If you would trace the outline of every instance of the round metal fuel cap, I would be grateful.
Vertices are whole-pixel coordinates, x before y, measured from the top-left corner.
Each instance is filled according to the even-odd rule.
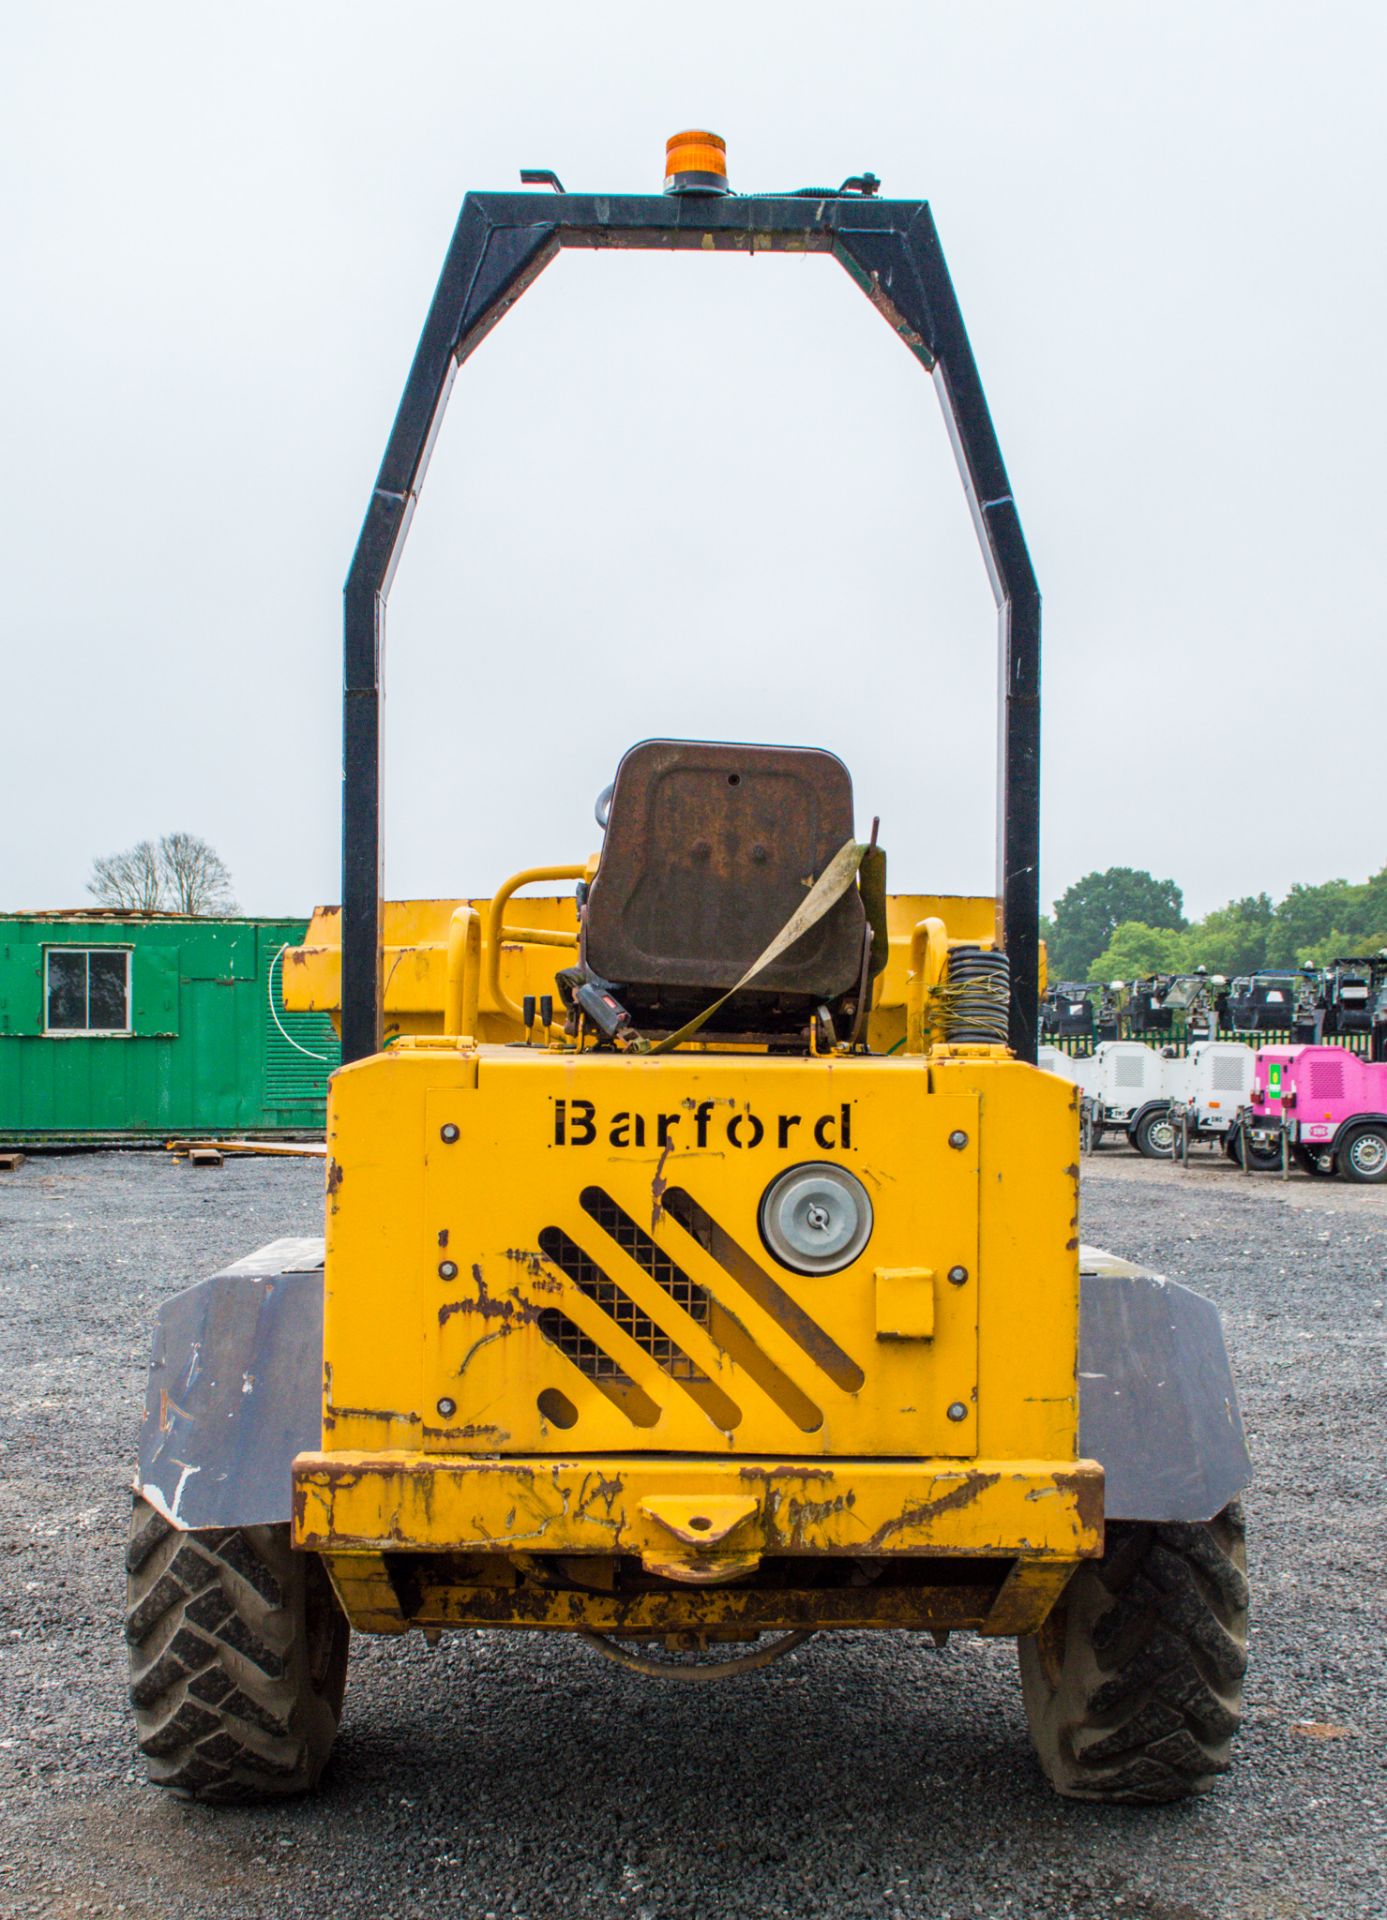
[[[873,1215],[869,1196],[861,1181],[852,1173],[830,1162],[804,1164],[784,1171],[767,1189],[760,1207],[760,1229],[765,1246],[782,1265],[801,1274],[833,1273],[849,1265],[862,1252],[872,1231]]]

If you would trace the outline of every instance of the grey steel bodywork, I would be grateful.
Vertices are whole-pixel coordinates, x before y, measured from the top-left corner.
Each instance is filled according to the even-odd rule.
[[[136,1486],[172,1522],[185,1529],[277,1523],[290,1519],[290,1466],[297,1453],[321,1446],[323,1241],[280,1240],[163,1303],[156,1325]],[[1080,1453],[1105,1468],[1105,1515],[1113,1520],[1196,1521],[1210,1519],[1249,1483],[1251,1469],[1218,1313],[1211,1303],[1181,1285],[1087,1247],[1081,1252]]]
[[[270,1524],[290,1518],[290,1466],[297,1453],[321,1446],[324,1242],[312,1239],[280,1239],[162,1303],[153,1339],[135,1488],[170,1521],[184,1529]]]
[[[1108,1520],[1195,1521],[1211,1519],[1250,1483],[1252,1471],[1218,1311],[1211,1302],[1186,1287],[1099,1250],[1081,1248],[1079,1375],[1081,1456],[1099,1461],[1105,1470],[1104,1510]]]

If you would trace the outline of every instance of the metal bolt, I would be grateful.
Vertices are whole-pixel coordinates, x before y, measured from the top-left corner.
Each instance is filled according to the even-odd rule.
[[[449,1397],[442,1397],[437,1402],[437,1413],[444,1418],[451,1418],[456,1412],[456,1402]]]
[[[957,1264],[949,1269],[947,1277],[950,1283],[959,1286],[965,1284],[969,1277],[967,1268]]]
[[[458,1269],[454,1262],[446,1260],[438,1264],[438,1275],[445,1280],[452,1280],[457,1277]]]
[[[440,1137],[446,1144],[455,1144],[459,1137],[459,1128],[454,1123],[445,1123],[440,1130]]]
[[[966,1147],[968,1143],[968,1134],[961,1130],[955,1130],[948,1136],[948,1145],[955,1150],[960,1150]]]
[[[955,1401],[947,1408],[947,1416],[949,1420],[957,1423],[966,1419],[968,1410],[964,1403]]]

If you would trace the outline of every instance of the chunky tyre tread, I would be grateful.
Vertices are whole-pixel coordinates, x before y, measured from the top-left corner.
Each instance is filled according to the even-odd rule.
[[[1260,1147],[1247,1140],[1242,1131],[1238,1130],[1233,1137],[1231,1156],[1240,1168],[1250,1165],[1252,1171],[1276,1171],[1281,1167],[1282,1157],[1279,1147]]]
[[[1381,1184],[1387,1181],[1387,1161],[1379,1157],[1373,1157],[1367,1170],[1361,1170],[1356,1150],[1363,1141],[1370,1139],[1387,1144],[1387,1130],[1378,1124],[1356,1127],[1340,1136],[1336,1151],[1336,1166],[1341,1177],[1351,1184]]]
[[[1168,1110],[1162,1109],[1144,1116],[1133,1130],[1131,1136],[1131,1143],[1142,1156],[1154,1160],[1169,1160],[1175,1156],[1175,1139],[1173,1127]],[[1159,1129],[1163,1134],[1168,1128],[1171,1134],[1167,1145],[1161,1146],[1155,1137]]]
[[[137,1495],[126,1558],[130,1695],[152,1783],[205,1800],[244,1801],[306,1792],[315,1784],[330,1752],[340,1714],[348,1651],[349,1629],[318,1561],[292,1550],[287,1526],[181,1531]]]
[[[1207,1791],[1230,1763],[1229,1750],[1240,1721],[1241,1687],[1246,1664],[1248,1592],[1242,1515],[1236,1503],[1207,1524],[1111,1524],[1104,1557],[1079,1569],[1041,1633],[1019,1642],[1024,1700],[1037,1754],[1050,1783],[1069,1797],[1132,1803],[1170,1802]]]

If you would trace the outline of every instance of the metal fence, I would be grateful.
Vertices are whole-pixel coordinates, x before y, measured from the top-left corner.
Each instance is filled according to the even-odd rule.
[[[1247,1031],[1220,1027],[1216,1034],[1191,1039],[1183,1030],[1165,1031],[1123,1032],[1120,1038],[1170,1050],[1178,1057],[1183,1057],[1200,1038],[1210,1038],[1249,1045],[1255,1047],[1281,1047],[1300,1044],[1291,1029]],[[1091,1056],[1099,1043],[1092,1036],[1041,1033],[1041,1044],[1052,1046],[1072,1058],[1086,1058]],[[1372,1033],[1325,1035],[1317,1044],[1339,1047],[1363,1059],[1372,1058]]]

